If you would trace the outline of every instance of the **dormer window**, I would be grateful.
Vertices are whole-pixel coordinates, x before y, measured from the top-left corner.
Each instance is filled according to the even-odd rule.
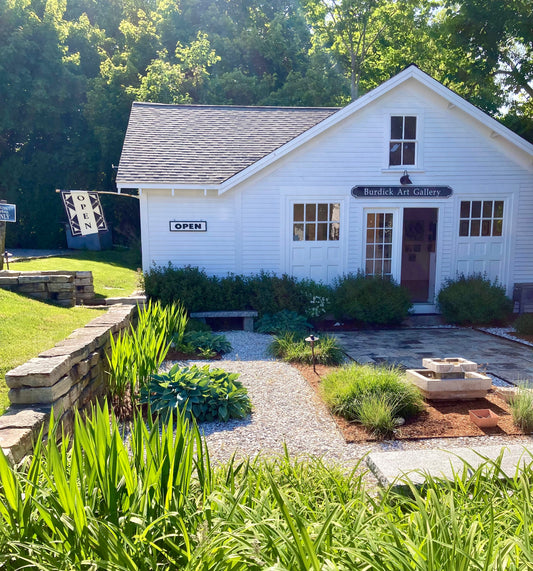
[[[391,116],[390,129],[389,158],[389,166],[404,166],[416,164],[417,144],[417,116]]]

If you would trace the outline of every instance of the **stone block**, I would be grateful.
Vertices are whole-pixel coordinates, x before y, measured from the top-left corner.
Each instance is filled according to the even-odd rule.
[[[8,428],[0,430],[0,445],[11,464],[17,464],[28,454],[32,451],[35,438],[37,435],[29,428]]]
[[[10,270],[0,270],[0,278],[11,277],[18,277],[21,273],[22,272]]]
[[[94,348],[92,345],[93,338],[89,336],[85,337],[79,337],[72,339],[65,339],[56,344],[56,346],[39,354],[39,357],[49,357],[66,356],[70,355],[71,359],[71,366],[82,360],[87,358]]]
[[[51,404],[69,391],[72,386],[72,378],[67,374],[52,386],[45,386],[14,388],[9,391],[8,396],[12,404]]]
[[[80,278],[76,277],[75,283],[77,287],[93,286],[93,281],[92,277],[88,277]]]
[[[16,389],[22,387],[50,387],[54,385],[69,372],[72,362],[70,355],[57,355],[59,356],[45,358],[39,357],[31,359],[25,363],[7,372],[5,377],[7,386],[12,389]]]
[[[51,275],[48,280],[52,283],[74,284],[74,277],[71,275]]]
[[[10,277],[6,277],[0,276],[0,287],[2,287],[10,285],[17,285],[18,283],[18,277],[14,276]]]
[[[27,295],[32,298],[37,299],[45,300],[49,299],[49,295],[48,292],[44,291],[42,292],[28,292]]]
[[[89,380],[83,380],[74,384],[62,395],[50,403],[54,411],[54,415],[58,417],[70,409],[75,407],[80,396],[89,383]]]
[[[23,408],[12,406],[0,417],[0,431],[7,429],[22,429],[31,428],[34,432],[38,432],[43,424],[43,423],[48,421],[50,412],[49,408],[42,408],[38,407],[28,408]]]
[[[76,304],[69,300],[56,300],[54,301],[55,305],[57,305],[63,307],[72,307]]]
[[[73,300],[75,299],[75,295],[73,290],[69,291],[65,291],[59,292],[57,294],[57,299],[60,300],[68,299]]]
[[[75,274],[76,279],[86,278],[90,278],[92,281],[93,276],[91,271],[76,271]]]
[[[19,278],[19,282],[20,284],[41,283],[49,282],[50,278],[49,276],[37,275],[20,275]]]
[[[50,282],[47,288],[49,292],[68,292],[72,294],[74,291],[73,285],[70,283],[63,283],[65,282],[58,283],[54,283]]]
[[[26,283],[19,286],[17,290],[21,293],[26,293],[28,294],[40,292],[46,292],[46,286],[44,282],[39,282],[37,283]]]
[[[85,360],[80,361],[77,366],[77,374],[80,378],[86,376],[91,368],[90,365],[89,359],[83,359]]]

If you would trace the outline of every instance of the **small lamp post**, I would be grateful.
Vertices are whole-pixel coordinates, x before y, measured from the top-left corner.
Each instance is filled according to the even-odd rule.
[[[6,249],[4,253],[4,258],[6,266],[7,266],[7,270],[9,270],[9,256],[11,255]]]
[[[311,347],[313,364],[313,370],[316,375],[316,358],[314,348],[315,341],[316,341],[320,340],[318,336],[311,335],[305,339],[305,341],[310,343]]]

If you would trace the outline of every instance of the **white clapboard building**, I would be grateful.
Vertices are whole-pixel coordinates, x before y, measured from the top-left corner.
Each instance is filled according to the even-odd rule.
[[[212,274],[271,272],[330,282],[337,276],[362,269],[367,273],[391,276],[410,290],[418,312],[434,311],[434,299],[446,277],[480,272],[500,281],[511,295],[516,284],[533,283],[533,146],[413,65],[344,108],[303,108],[133,104],[117,176],[118,190],[139,189],[143,267],[145,271],[156,265],[197,266]]]

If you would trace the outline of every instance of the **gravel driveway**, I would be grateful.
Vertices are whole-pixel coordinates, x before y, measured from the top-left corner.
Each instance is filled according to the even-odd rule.
[[[238,457],[283,454],[285,443],[292,456],[311,455],[338,462],[346,467],[353,467],[367,452],[427,448],[448,448],[460,446],[476,446],[525,441],[531,443],[530,437],[492,437],[488,436],[472,438],[434,439],[414,441],[389,441],[358,444],[346,444],[331,415],[301,374],[288,364],[272,360],[267,354],[266,349],[272,338],[267,335],[238,331],[224,333],[233,346],[233,351],[222,360],[212,365],[241,375],[239,380],[247,387],[253,406],[252,416],[244,420],[232,420],[226,423],[219,422],[203,423],[199,426],[206,437],[211,457],[215,461],[225,461],[234,454]],[[205,364],[197,361],[191,363]]]

